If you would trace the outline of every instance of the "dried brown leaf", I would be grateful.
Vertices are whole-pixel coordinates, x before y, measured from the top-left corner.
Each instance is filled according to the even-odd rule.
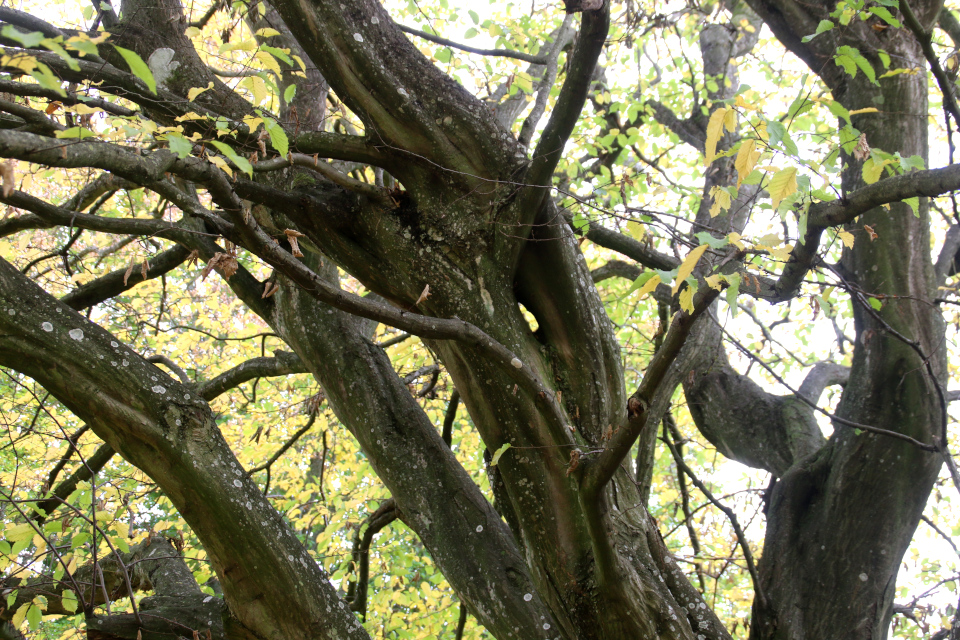
[[[262,299],[266,299],[271,297],[278,291],[280,287],[278,283],[268,281],[266,282],[262,296]]]
[[[305,236],[304,234],[292,229],[285,229],[284,232],[291,247],[291,252],[294,257],[303,257],[298,244],[297,238]]]
[[[566,474],[568,476],[574,471],[578,468],[582,451],[578,448],[571,450],[569,461],[569,465]]]
[[[876,240],[879,236],[878,235],[875,231],[874,228],[869,225],[864,225],[864,228],[867,232],[871,240],[872,241]]]
[[[0,163],[0,177],[2,177],[2,192],[4,197],[9,197],[15,187],[16,178],[15,180],[14,161],[9,160]]]
[[[867,141],[865,133],[862,133],[858,139],[857,146],[853,153],[855,159],[862,161],[869,157],[871,149]]]
[[[147,260],[144,260],[141,264],[141,273],[143,280],[146,280],[148,276],[149,264]]]
[[[127,286],[130,275],[131,276],[134,267],[137,261],[132,259],[129,265],[124,274],[123,281],[124,286]]]
[[[217,252],[207,263],[202,273],[202,279],[205,279],[215,269],[223,275],[225,279],[228,279],[237,272],[239,266],[235,257],[227,253]]]
[[[419,297],[415,303],[415,306],[417,306],[426,300],[431,294],[430,287],[428,283],[423,290]]]

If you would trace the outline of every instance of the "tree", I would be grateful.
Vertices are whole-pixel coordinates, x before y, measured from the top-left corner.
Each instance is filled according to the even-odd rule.
[[[39,417],[49,394],[103,443],[64,482],[55,482],[78,446],[71,446],[44,486],[25,494],[6,489],[8,560],[29,552],[47,558],[33,582],[16,577],[3,620],[83,611],[90,638],[203,634],[232,638],[361,638],[372,535],[398,517],[414,533],[465,607],[494,638],[728,638],[731,634],[695,585],[672,557],[647,509],[660,439],[685,480],[719,503],[685,459],[672,403],[679,385],[697,429],[725,457],[772,474],[765,496],[766,534],[758,561],[733,511],[727,508],[754,589],[750,638],[884,638],[892,618],[898,569],[943,464],[960,485],[947,444],[948,364],[941,289],[956,272],[960,218],[952,219],[933,259],[930,200],[960,188],[960,164],[928,170],[928,73],[909,65],[924,58],[942,90],[947,123],[960,121],[952,84],[931,43],[936,22],[952,35],[957,21],[935,1],[817,3],[757,0],[646,18],[633,3],[573,2],[516,23],[538,37],[524,51],[486,51],[530,64],[481,101],[450,60],[457,43],[398,24],[373,0],[210,4],[194,23],[179,0],[123,0],[118,11],[103,2],[82,30],[54,25],[43,14],[0,8],[5,40],[1,143],[4,203],[18,212],[0,223],[0,237],[58,239],[64,243],[49,254],[0,260],[0,365],[11,370],[5,389],[17,402],[34,393]],[[236,457],[209,403],[217,396],[256,377],[312,374],[337,419],[349,430],[390,496],[357,532],[354,583],[341,592]],[[116,335],[133,320],[98,309],[193,260],[202,259],[290,350],[245,362],[204,383],[191,380],[176,352],[144,358]],[[753,357],[765,377],[786,384],[782,374],[725,329],[719,313],[748,299],[788,305],[804,298],[835,319],[841,308],[853,314],[848,363],[812,365],[799,388],[773,394],[731,362],[729,348]],[[184,519],[216,574],[222,600],[204,594],[174,548],[154,536],[125,551],[99,522],[95,479],[115,453],[146,475]],[[490,502],[432,421],[375,337],[380,324],[418,337],[451,379],[450,423],[461,400],[487,454]],[[641,37],[642,24],[665,34],[699,24],[700,59],[687,75],[690,92],[654,90],[663,77],[656,61],[635,85],[631,109],[613,103],[623,76],[613,45]],[[694,203],[689,218],[667,226],[645,204],[656,196],[630,168],[637,161],[671,175],[637,143],[665,131],[706,156],[699,189],[676,183],[676,193]],[[815,75],[780,118],[761,115],[737,75],[765,27]],[[109,262],[121,247],[103,244],[109,235],[147,239],[161,249],[64,291],[80,261],[72,248],[85,232]],[[600,297],[596,283],[615,275],[636,281],[624,295],[650,294],[627,329],[653,343],[650,353],[623,353],[625,313]],[[838,119],[800,150],[790,128],[821,106]],[[49,525],[59,510],[88,533],[64,546]],[[591,206],[660,228],[641,234],[590,214]],[[761,215],[782,223],[782,234],[745,243]],[[633,262],[612,261],[591,272],[584,251],[615,251]],[[26,172],[57,170],[59,185],[16,184]],[[238,54],[253,67],[219,71],[213,52]],[[82,483],[91,483],[86,508],[60,508]],[[835,411],[820,408],[821,393],[834,384],[844,387]],[[63,554],[90,542],[90,563],[77,568]],[[424,396],[435,392],[440,366],[424,370]],[[442,45],[429,60],[407,35]],[[154,590],[149,609],[132,605],[137,589]],[[129,613],[95,608],[130,595]],[[153,327],[165,326],[166,279]],[[825,411],[835,431],[825,438],[817,414]],[[64,273],[35,269],[60,256]],[[644,372],[628,387],[626,365]],[[120,193],[128,203],[103,210]],[[251,36],[230,42],[232,28]]]

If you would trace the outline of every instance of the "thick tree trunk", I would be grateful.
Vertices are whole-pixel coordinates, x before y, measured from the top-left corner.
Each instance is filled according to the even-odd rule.
[[[942,462],[940,456],[902,441],[835,425],[835,433],[825,447],[792,467],[775,487],[770,504],[763,557],[759,567],[769,606],[754,605],[751,638],[797,640],[829,637],[879,640],[887,636],[899,563],[907,548]],[[842,418],[908,435],[927,444],[936,441],[944,417],[936,388],[945,384],[945,353],[942,347],[943,325],[939,311],[932,303],[936,287],[931,259],[928,211],[924,201],[917,216],[905,202],[868,212],[848,229],[858,232],[854,248],[845,250],[838,273],[855,290],[888,296],[878,313],[852,295],[857,334],[851,373],[836,414]],[[901,74],[872,84],[861,74],[855,79],[843,74],[831,59],[830,40],[823,38],[824,52],[798,42],[807,18],[787,17],[786,3],[752,2],[780,39],[818,71],[846,109],[878,108],[879,112],[854,116],[853,125],[865,134],[870,146],[907,157],[915,154],[927,160],[927,82],[925,74]],[[904,28],[874,33],[866,23],[841,33],[871,61],[878,77],[884,69],[872,50],[882,47],[896,59],[923,59],[914,35]],[[860,163],[845,153],[844,189],[848,192],[861,186]],[[910,3],[927,26],[940,10],[937,3]],[[894,331],[917,343],[924,357],[895,336]],[[874,242],[862,232],[863,225],[870,225],[879,236]],[[936,378],[926,373],[926,359]],[[810,13],[819,20],[816,7]]]

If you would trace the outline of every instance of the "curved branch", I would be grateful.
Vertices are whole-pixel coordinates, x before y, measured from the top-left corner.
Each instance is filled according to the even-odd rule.
[[[275,351],[275,357],[271,358],[267,357],[255,358],[244,362],[239,365],[220,374],[208,382],[202,383],[197,387],[198,393],[206,400],[211,400],[231,389],[254,378],[280,376],[308,372],[307,368],[296,354],[282,351]]]
[[[536,186],[545,186],[550,184],[553,172],[562,155],[564,147],[578,120],[589,92],[598,59],[603,49],[609,27],[609,2],[605,2],[601,9],[583,12],[583,20],[576,46],[571,58],[568,72],[553,111],[536,147],[531,165],[526,176],[526,183]],[[544,195],[539,192],[537,199]],[[530,207],[533,211],[539,207]]]
[[[451,40],[427,33],[404,25],[398,24],[398,28],[404,32],[424,39],[439,44],[471,53],[487,56],[494,56],[511,58],[516,59],[534,64],[543,65],[547,64],[548,60],[547,56],[539,56],[511,50],[503,49],[480,49],[457,43]]]
[[[76,310],[83,309],[101,303],[118,295],[142,282],[155,278],[168,273],[182,264],[186,261],[190,253],[189,249],[178,245],[147,260],[148,266],[145,279],[140,270],[136,269],[128,274],[125,269],[119,269],[84,284],[60,299],[64,303]]]
[[[934,197],[960,189],[960,163],[938,169],[917,171],[885,179],[858,189],[844,198],[829,202],[822,202],[811,205],[807,215],[807,230],[802,242],[797,243],[775,286],[777,301],[786,301],[798,293],[803,278],[816,261],[822,234],[827,228],[852,222],[857,217],[878,206],[915,197]]]

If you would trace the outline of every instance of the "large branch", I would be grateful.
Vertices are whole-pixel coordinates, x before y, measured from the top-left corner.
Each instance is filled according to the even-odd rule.
[[[191,391],[125,347],[112,335],[55,300],[5,261],[0,262],[0,338],[0,363],[33,377],[123,456],[150,476],[170,499],[199,538],[218,573],[228,605],[241,624],[259,636],[275,640],[306,636],[329,638],[368,638],[353,616],[344,609],[321,567],[311,558],[256,486],[244,477],[208,406]]]
[[[549,185],[555,168],[561,157],[565,146],[578,120],[589,93],[597,61],[603,49],[609,28],[610,12],[609,2],[604,2],[601,9],[583,12],[582,24],[564,83],[547,124],[536,147],[531,165],[526,174],[526,183],[535,187]],[[530,215],[535,215],[537,207],[530,207],[535,210]]]
[[[782,301],[793,298],[798,292],[803,279],[817,259],[821,236],[827,228],[847,224],[870,210],[885,204],[904,200],[914,197],[934,197],[960,189],[960,163],[938,169],[917,171],[885,179],[858,189],[844,198],[829,202],[814,203],[807,212],[807,230],[802,242],[797,243],[775,286],[777,299]]]

